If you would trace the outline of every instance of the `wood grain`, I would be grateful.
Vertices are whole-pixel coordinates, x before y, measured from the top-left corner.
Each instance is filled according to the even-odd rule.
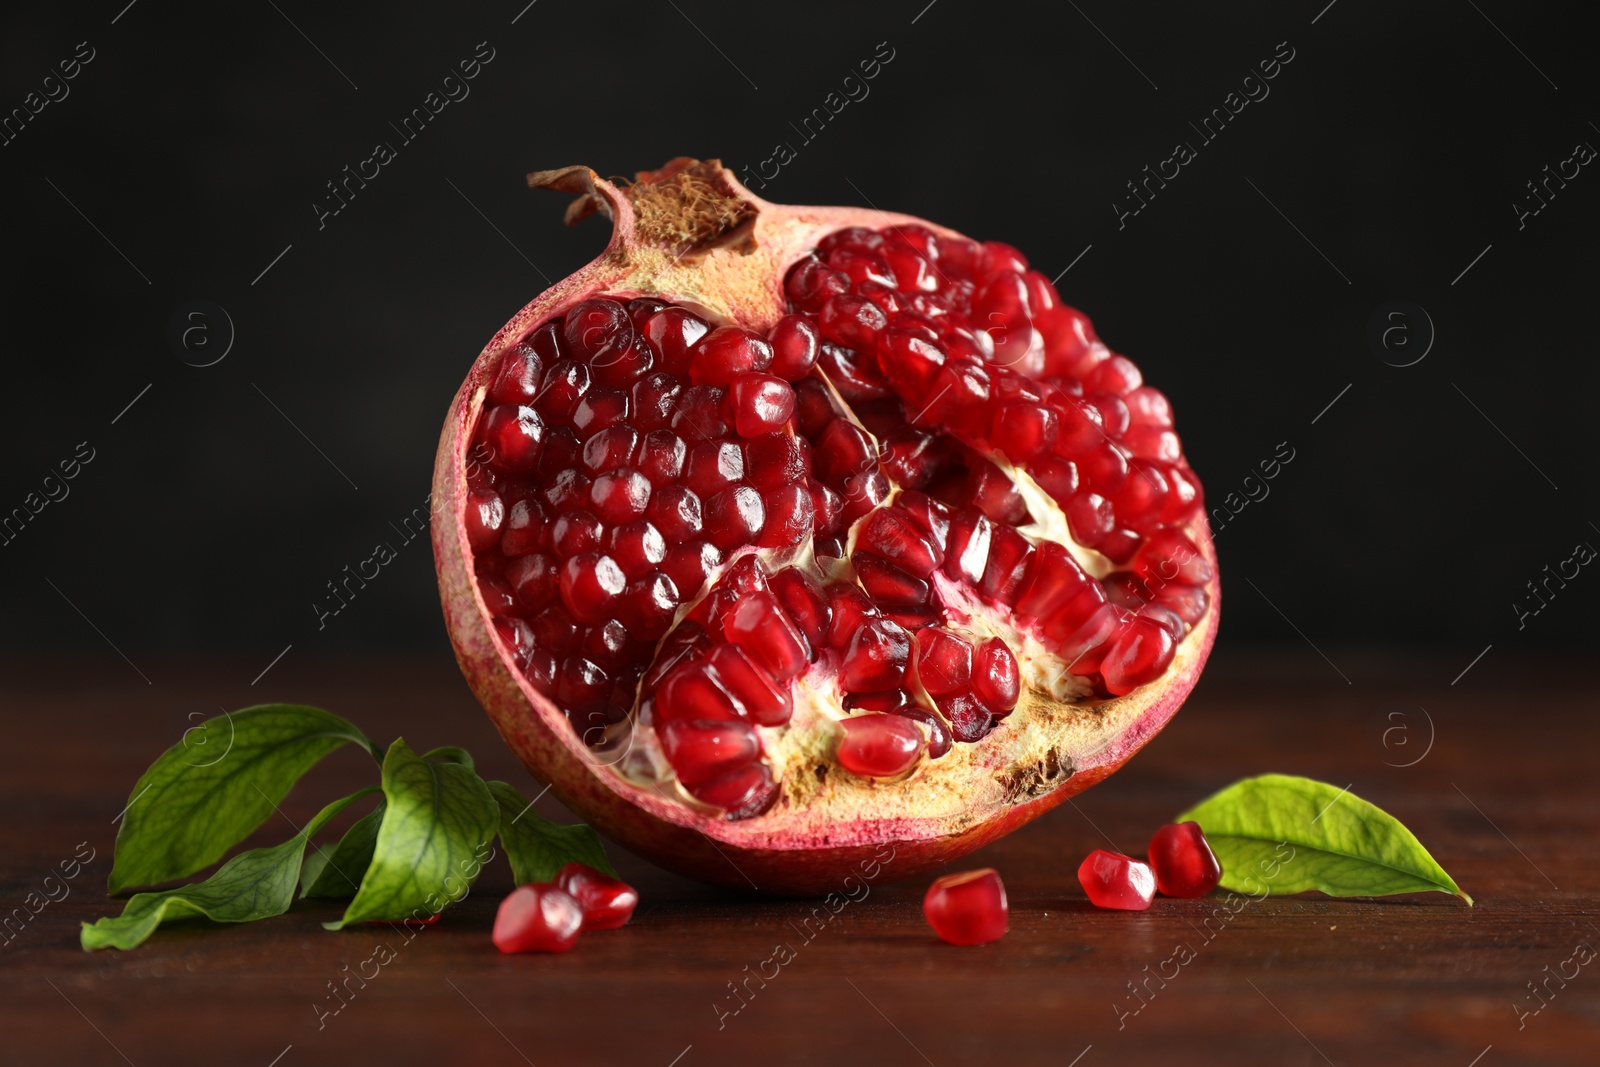
[[[0,686],[6,712],[0,905],[9,914],[85,841],[96,858],[0,948],[0,1061],[22,1064],[539,1064],[869,1063],[873,1064],[1386,1063],[1495,1066],[1600,1062],[1600,962],[1551,979],[1583,944],[1600,949],[1596,681],[1581,662],[1486,660],[1452,688],[1457,660],[1330,650],[1351,684],[1303,645],[1274,652],[1221,650],[1193,698],[1164,734],[1112,779],[974,858],[1001,871],[1011,896],[1012,930],[999,944],[970,950],[935,942],[919,914],[923,882],[892,883],[893,867],[836,912],[815,900],[753,900],[696,886],[613,850],[617,865],[645,899],[629,928],[590,936],[564,957],[501,956],[487,931],[510,874],[498,860],[462,905],[414,936],[376,925],[333,935],[318,926],[337,905],[299,905],[286,917],[236,928],[183,923],[129,953],[79,951],[77,925],[115,909],[103,896],[117,816],[139,771],[200,715],[274,698],[316,703],[351,718],[382,743],[401,733],[419,750],[449,742],[471,748],[483,769],[537,791],[498,743],[448,659],[317,659],[293,651],[253,688],[261,662],[139,660],[150,686],[117,657],[7,663]],[[1145,914],[1108,913],[1087,906],[1073,872],[1094,846],[1139,853],[1159,823],[1230,780],[1272,769],[1344,784],[1403,819],[1478,902],[1474,909],[1440,893],[1362,902],[1277,897],[1227,910],[1227,900],[1159,901]],[[330,796],[374,778],[366,757],[348,750],[331,757],[284,803],[278,838]],[[396,955],[335,1014],[330,990],[383,943]],[[544,814],[568,819],[547,797]]]

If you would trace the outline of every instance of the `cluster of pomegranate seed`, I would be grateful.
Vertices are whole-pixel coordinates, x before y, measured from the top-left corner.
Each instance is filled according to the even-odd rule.
[[[583,864],[571,863],[564,866],[551,883],[534,883],[517,888],[501,902],[491,936],[496,946],[506,953],[535,951],[564,952],[574,947],[581,932],[619,928],[630,920],[639,896],[631,886]]]
[[[1201,897],[1213,891],[1220,881],[1222,870],[1198,823],[1187,822],[1162,826],[1153,837],[1148,849],[1149,863],[1100,848],[1090,853],[1078,868],[1078,878],[1092,904],[1101,908],[1123,910],[1148,910],[1156,891],[1171,897]],[[940,938],[954,945],[978,945],[1000,939],[1008,929],[1008,904],[1003,884],[996,870],[985,868],[944,876],[934,881],[924,896],[923,909],[926,920]]]
[[[796,681],[837,686],[837,765],[864,778],[893,778],[985,736],[1017,708],[1023,687],[1017,647],[996,633],[1034,635],[1086,693],[1118,697],[1162,676],[1186,631],[1207,612],[1211,567],[1182,528],[1202,508],[1197,481],[1184,463],[1168,405],[1014,249],[902,226],[881,232],[851,226],[827,236],[785,279],[791,311],[764,334],[712,323],[662,300],[589,298],[507,350],[486,392],[468,467],[467,533],[481,594],[501,639],[532,686],[556,701],[585,740],[598,746],[623,719],[652,728],[679,783],[692,797],[737,819],[765,811],[782,789],[765,760],[761,730],[790,724]],[[1103,578],[1085,568],[1088,548],[1110,562]],[[1048,539],[1066,531],[1077,548]]]
[[[1128,910],[1143,910],[1149,907],[1156,892],[1172,897],[1199,897],[1210,893],[1219,883],[1223,871],[1199,825],[1193,822],[1163,825],[1153,836],[1148,848],[1148,863],[1109,850],[1095,850],[1079,865],[1078,878],[1090,900],[1098,907]]]

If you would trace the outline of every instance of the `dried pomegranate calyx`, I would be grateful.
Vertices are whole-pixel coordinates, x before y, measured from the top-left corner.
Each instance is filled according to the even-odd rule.
[[[760,870],[774,888],[802,888],[861,849],[888,843],[907,851],[902,874],[977,847],[1108,774],[1165,723],[1194,681],[1215,630],[1217,584],[1198,485],[1183,459],[1168,405],[1014,249],[885,212],[772,205],[748,193],[718,164],[679,160],[623,186],[578,167],[532,175],[529,182],[580,194],[568,221],[602,210],[615,226],[605,254],[539,297],[497,334],[470,373],[446,427],[436,474],[436,549],[450,633],[469,679],[518,755],[576,809],[634,848],[703,877],[731,882],[728,860]]]

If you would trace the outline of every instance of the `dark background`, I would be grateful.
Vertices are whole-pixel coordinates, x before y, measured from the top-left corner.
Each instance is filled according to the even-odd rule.
[[[1217,536],[1229,593],[1222,647],[1245,641],[1427,643],[1461,666],[1485,647],[1582,646],[1600,634],[1583,578],[1519,632],[1512,601],[1582,540],[1594,542],[1594,238],[1600,183],[1588,167],[1520,231],[1511,205],[1542,169],[1599,140],[1591,42],[1560,5],[1337,1],[1213,5],[936,3],[756,5],[711,2],[310,5],[300,1],[217,5],[114,1],[11,10],[0,21],[0,110],[10,111],[85,40],[96,57],[0,154],[5,206],[2,513],[18,506],[84,440],[95,460],[0,553],[7,605],[0,636],[8,648],[229,649],[266,661],[284,647],[446,649],[428,547],[419,539],[320,632],[310,603],[424,500],[444,410],[480,346],[518,307],[604,246],[605,222],[564,229],[561,197],[524,189],[525,171],[577,163],[623,175],[685,153],[753,166],[787,140],[799,153],[763,191],[773,201],[872,204],[1020,246],[1074,303],[1174,401],[1187,451],[1214,508],[1286,440],[1296,459]],[[495,53],[462,102],[451,104],[323,230],[312,207],[345,165],[353,166],[484,40]],[[1285,40],[1295,59],[1143,212],[1119,229],[1111,205],[1146,164],[1155,165]],[[1425,307],[1438,333],[1427,359],[1408,368],[1386,365],[1365,339],[1373,310],[1397,298]],[[225,307],[237,333],[228,357],[206,369],[185,365],[165,338],[174,309],[196,298]],[[894,58],[809,145],[791,128],[886,40]]]

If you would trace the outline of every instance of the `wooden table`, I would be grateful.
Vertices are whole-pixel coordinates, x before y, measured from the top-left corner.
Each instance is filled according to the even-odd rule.
[[[924,880],[875,886],[807,942],[796,932],[815,902],[742,899],[669,876],[613,848],[618,868],[644,895],[631,927],[589,937],[567,956],[501,956],[487,937],[494,910],[511,877],[501,861],[489,868],[468,900],[407,943],[383,926],[324,933],[333,905],[300,905],[281,918],[234,928],[191,923],[163,930],[138,951],[83,954],[77,924],[110,911],[103,891],[118,814],[139,771],[200,713],[276,698],[318,703],[351,718],[382,743],[402,732],[417,750],[452,742],[472,748],[484,772],[530,784],[494,737],[447,655],[321,661],[295,650],[253,689],[259,662],[139,659],[149,686],[115,656],[5,664],[1,902],[12,910],[85,841],[96,858],[0,951],[0,1062],[34,1065],[169,1064],[603,1064],[694,1067],[702,1063],[1039,1064],[1438,1064],[1453,1067],[1600,1063],[1600,962],[1549,988],[1542,1011],[1530,991],[1586,945],[1600,949],[1596,681],[1580,664],[1488,658],[1452,687],[1463,660],[1328,649],[1351,685],[1303,645],[1267,655],[1222,646],[1191,703],[1166,732],[1116,777],[973,858],[1002,871],[1013,907],[1010,935],[987,948],[957,949],[935,941],[919,914]],[[1087,905],[1073,873],[1083,854],[1108,842],[1138,854],[1154,826],[1233,778],[1270,770],[1308,774],[1353,789],[1405,820],[1478,903],[1475,909],[1437,893],[1369,902],[1277,897],[1245,907],[1208,941],[1199,926],[1220,902],[1159,900],[1146,914],[1100,912]],[[345,749],[290,795],[286,816],[303,822],[320,802],[371,777],[365,757]],[[397,957],[319,1028],[334,983],[383,942]],[[735,1015],[728,988],[782,944],[796,956]],[[1195,957],[1140,1002],[1129,993],[1182,945]],[[546,798],[546,815],[569,818]]]

